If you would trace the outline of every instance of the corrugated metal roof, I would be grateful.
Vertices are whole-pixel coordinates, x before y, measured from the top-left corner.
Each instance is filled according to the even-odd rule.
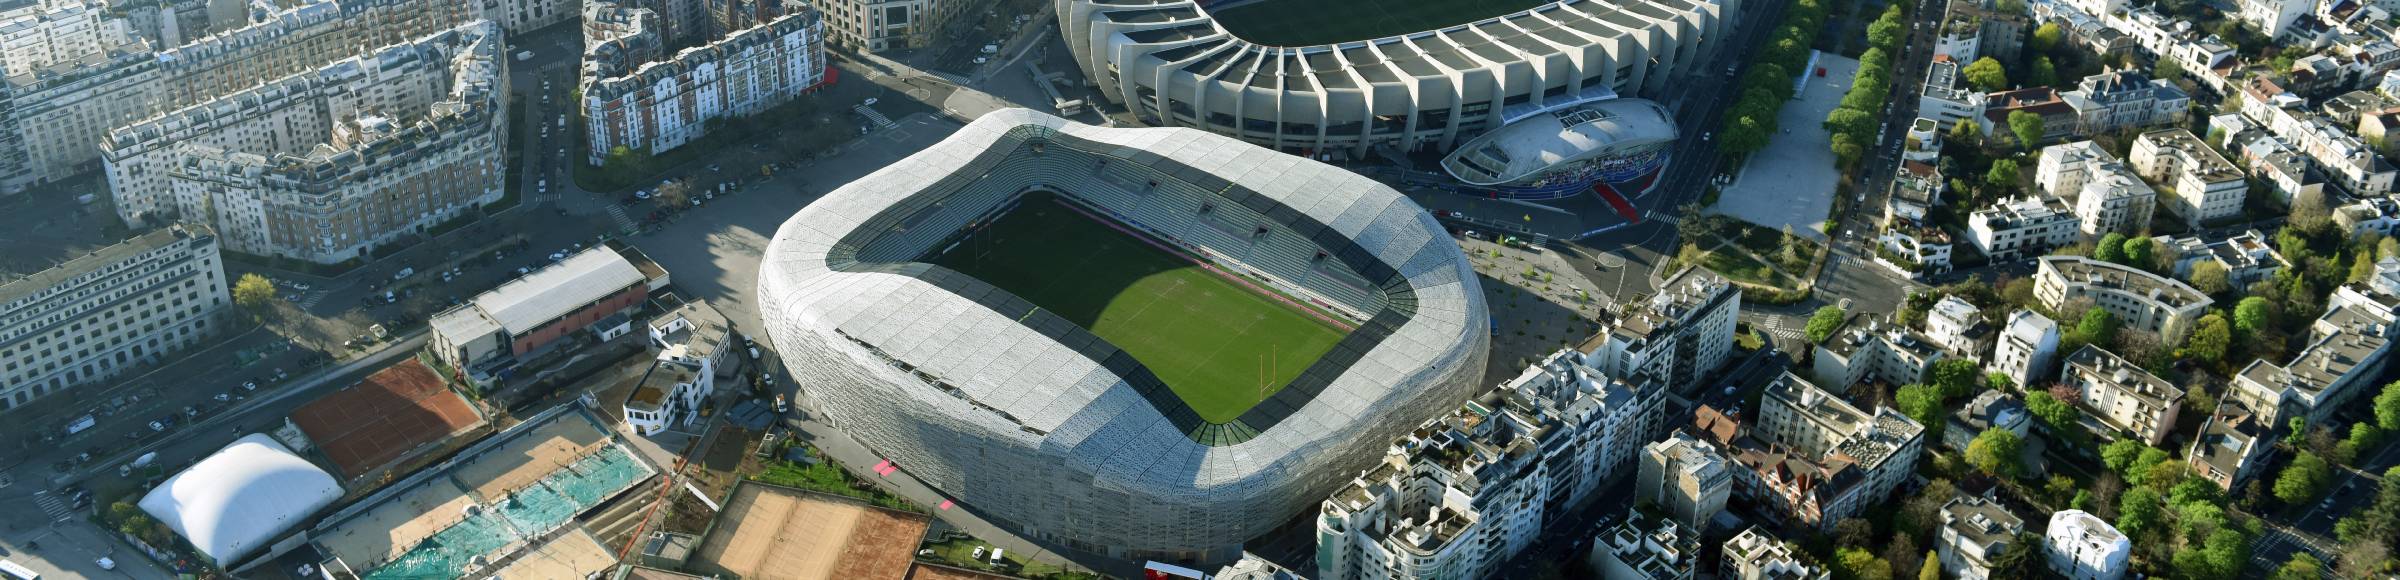
[[[513,335],[526,333],[577,308],[643,282],[645,278],[632,263],[614,251],[603,247],[595,247],[572,256],[558,263],[528,274],[477,296],[472,302],[484,317]]]

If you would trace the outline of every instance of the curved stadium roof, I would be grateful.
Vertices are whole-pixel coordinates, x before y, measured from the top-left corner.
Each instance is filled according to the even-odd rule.
[[[226,566],[269,544],[279,535],[297,526],[306,518],[337,500],[344,493],[333,477],[262,433],[244,436],[164,482],[140,499],[139,507],[182,536],[219,566]]]
[[[785,222],[766,252],[760,274],[761,309],[778,351],[820,380],[818,397],[853,435],[980,513],[1123,557],[1130,550],[1205,550],[1236,545],[1314,503],[1378,455],[1393,437],[1462,399],[1483,372],[1487,331],[1482,294],[1464,255],[1424,210],[1386,186],[1334,167],[1191,129],[1109,129],[1081,125],[1021,108],[987,114],[945,141],[826,195]],[[925,216],[946,207],[973,216],[1001,203],[970,192],[1049,188],[1073,195],[1094,175],[1094,159],[1123,161],[1102,166],[1138,168],[1247,207],[1323,248],[1393,298],[1305,376],[1227,426],[1201,423],[1162,386],[1143,382],[1136,361],[1079,327],[1019,304],[1013,295],[948,269],[877,253],[879,241],[920,229],[947,236]]]

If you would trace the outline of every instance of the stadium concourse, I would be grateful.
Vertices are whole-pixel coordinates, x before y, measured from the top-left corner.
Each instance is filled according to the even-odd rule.
[[[1019,108],[989,114],[938,144],[829,193],[785,222],[767,249],[759,270],[759,303],[771,342],[794,373],[814,377],[812,396],[850,435],[979,516],[1028,537],[1117,558],[1196,561],[1238,558],[1241,544],[1306,509],[1376,457],[1392,437],[1462,399],[1484,372],[1489,326],[1480,289],[1465,257],[1424,210],[1386,186],[1327,165],[1189,129],[1102,129]]]

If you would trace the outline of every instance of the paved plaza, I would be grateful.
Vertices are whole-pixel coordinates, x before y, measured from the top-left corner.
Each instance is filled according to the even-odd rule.
[[[1718,202],[1708,210],[1776,230],[1788,225],[1796,232],[1823,234],[1822,227],[1834,203],[1835,185],[1839,176],[1823,121],[1849,89],[1858,64],[1857,60],[1822,53],[1795,98],[1786,102],[1777,116],[1780,129],[1765,148],[1751,155],[1732,183],[1722,190]],[[1813,76],[1817,67],[1826,70],[1823,77]]]

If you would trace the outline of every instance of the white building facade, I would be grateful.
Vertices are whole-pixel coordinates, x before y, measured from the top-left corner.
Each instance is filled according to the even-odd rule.
[[[0,413],[79,386],[111,378],[142,365],[160,362],[177,351],[199,345],[225,328],[222,313],[231,302],[217,239],[203,228],[170,227],[146,233],[29,276],[0,283]]]

